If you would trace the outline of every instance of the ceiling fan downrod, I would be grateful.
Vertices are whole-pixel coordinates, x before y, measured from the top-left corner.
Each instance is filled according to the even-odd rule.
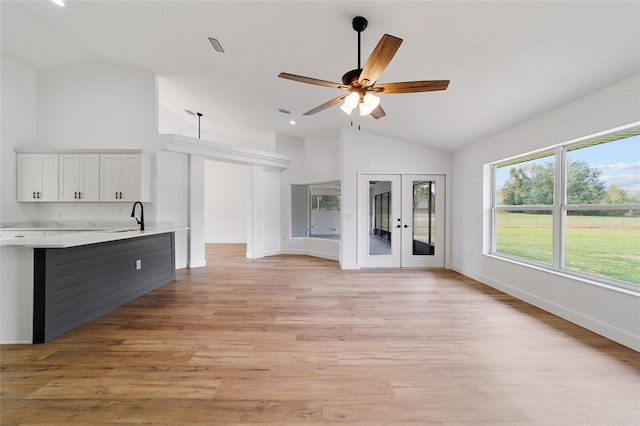
[[[368,24],[367,19],[361,16],[355,16],[352,21],[352,26],[354,30],[358,33],[358,58],[357,63],[358,65],[358,69],[361,69],[361,34],[366,28]]]
[[[358,80],[360,75],[362,71],[361,62],[361,34],[367,27],[368,23],[367,19],[361,16],[355,16],[352,21],[352,25],[353,29],[357,32],[358,36],[357,51],[357,69],[351,70],[344,74],[342,78],[343,84],[348,85],[352,85],[353,82]]]

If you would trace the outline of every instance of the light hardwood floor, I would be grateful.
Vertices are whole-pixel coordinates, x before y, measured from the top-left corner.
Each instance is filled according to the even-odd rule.
[[[527,425],[640,425],[640,354],[451,271],[408,270],[342,271],[335,262],[302,256],[279,256],[251,261],[244,257],[244,245],[211,245],[207,247],[207,268],[178,271],[178,280],[132,302],[44,345],[3,345],[1,349],[1,386],[0,421],[3,425],[132,424],[304,424]]]

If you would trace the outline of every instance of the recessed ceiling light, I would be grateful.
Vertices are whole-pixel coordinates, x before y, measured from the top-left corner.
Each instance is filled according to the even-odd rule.
[[[65,7],[64,1],[62,0],[52,0],[54,3],[60,6]]]
[[[297,123],[293,120],[291,120],[288,122],[292,125],[295,125]]]

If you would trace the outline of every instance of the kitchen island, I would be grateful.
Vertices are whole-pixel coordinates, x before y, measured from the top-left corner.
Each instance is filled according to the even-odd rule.
[[[125,228],[50,236],[30,236],[0,240],[0,309],[0,343],[44,343],[175,279],[175,231],[184,229],[159,228],[142,231]]]

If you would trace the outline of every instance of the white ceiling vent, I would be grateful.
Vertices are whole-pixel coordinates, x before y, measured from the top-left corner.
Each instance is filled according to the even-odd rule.
[[[223,54],[227,54],[226,53],[221,44],[219,40],[213,37],[207,36],[207,38],[210,43],[216,52]]]

